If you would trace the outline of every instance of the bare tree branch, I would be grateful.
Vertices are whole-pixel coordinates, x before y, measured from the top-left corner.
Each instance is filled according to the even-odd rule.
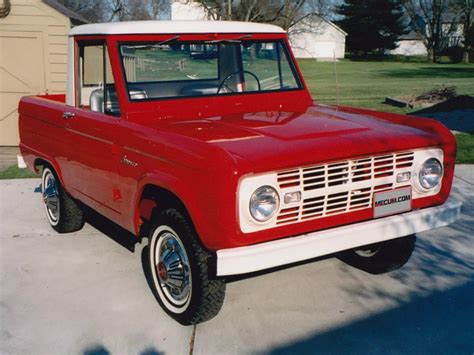
[[[448,44],[447,40],[456,28],[460,20],[458,4],[459,0],[402,0],[403,6],[411,21],[411,25],[415,32],[420,35],[427,50],[430,61],[436,61],[442,49]]]

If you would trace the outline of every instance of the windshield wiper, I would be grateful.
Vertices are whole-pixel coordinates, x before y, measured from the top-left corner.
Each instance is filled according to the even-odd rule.
[[[249,38],[253,37],[252,36],[251,34],[246,34],[239,37],[232,39],[226,39],[214,40],[206,41],[206,43],[240,43],[242,39]]]
[[[171,41],[173,41],[180,38],[181,37],[180,35],[176,35],[176,36],[170,38],[162,41],[154,45],[161,45]]]
[[[159,46],[164,44],[175,40],[181,37],[180,35],[175,35],[177,36],[172,37],[157,43],[141,45],[134,45],[128,46],[130,45],[126,45],[123,47],[132,47],[135,49],[155,48],[156,48],[160,47]]]

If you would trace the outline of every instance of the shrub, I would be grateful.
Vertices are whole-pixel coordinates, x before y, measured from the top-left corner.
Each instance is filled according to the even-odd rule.
[[[442,51],[441,55],[443,55],[448,56],[451,62],[454,63],[459,63],[462,61],[464,49],[460,46],[451,46],[453,47],[449,47]]]

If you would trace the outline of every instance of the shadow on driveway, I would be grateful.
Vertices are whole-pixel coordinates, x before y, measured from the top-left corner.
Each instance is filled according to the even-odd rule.
[[[135,250],[135,246],[141,242],[141,239],[125,229],[106,218],[87,206],[83,205],[83,210],[84,208],[86,222],[118,244],[133,253]]]
[[[276,354],[311,353],[341,353],[374,354],[385,353],[474,354],[474,253],[472,249],[473,242],[474,217],[471,212],[474,208],[474,199],[464,199],[461,219],[448,228],[422,233],[418,239],[415,251],[409,262],[402,268],[389,274],[380,276],[380,282],[364,283],[364,279],[370,276],[362,272],[348,271],[357,287],[343,287],[340,291],[350,295],[351,299],[363,309],[366,304],[376,304],[378,299],[387,301],[394,306],[381,313],[379,309],[369,310],[365,317],[272,349],[267,353]],[[388,276],[402,285],[402,289],[394,289],[381,279]],[[471,195],[473,190],[469,187],[453,189],[455,195]],[[348,267],[341,263],[344,270]]]
[[[270,350],[270,354],[319,353],[348,353],[371,354],[394,353],[459,354],[472,354],[474,350],[474,289],[474,282],[472,281],[464,285],[444,292],[435,293],[427,297],[421,297],[399,307],[324,333],[318,334],[303,340]]]
[[[84,349],[83,355],[110,355],[113,353],[112,352],[102,345],[96,345],[94,346],[88,347],[85,351]],[[154,347],[151,347],[147,348],[138,354],[139,355],[164,355],[164,352],[157,351]]]
[[[468,133],[474,133],[474,97],[465,95],[455,97],[446,101],[424,109],[419,110],[409,114],[411,115],[435,119],[443,124],[451,130]]]

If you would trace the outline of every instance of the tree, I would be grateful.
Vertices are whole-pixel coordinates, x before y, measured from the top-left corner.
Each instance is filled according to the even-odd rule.
[[[202,5],[206,12],[215,20],[232,20],[271,23],[278,25],[287,30],[305,16],[304,10],[305,0],[215,0],[199,0],[198,2]]]
[[[110,0],[106,1],[100,0],[58,0],[62,5],[81,15],[90,22],[110,22],[114,20],[124,21],[139,20],[151,20],[158,19],[165,8],[167,4],[167,0]]]
[[[110,15],[109,22],[116,18],[120,21],[145,20],[154,20],[159,18],[161,13],[164,11],[167,1],[165,0],[113,0],[108,2]]]
[[[474,25],[471,25],[467,31],[465,35],[464,44],[465,42],[465,49],[467,48],[468,51],[466,56],[466,52],[464,52],[463,59],[463,63],[468,63],[470,62],[470,58],[469,53],[474,47]]]
[[[334,8],[335,4],[339,2],[339,0],[306,0],[303,10],[307,14],[316,14],[326,19],[331,18],[334,12]]]
[[[348,49],[357,55],[366,55],[374,51],[383,54],[386,50],[395,49],[400,36],[406,33],[403,10],[398,1],[394,0],[387,0],[383,1],[375,0],[346,0],[343,4],[337,7],[336,11],[342,18],[338,23],[344,31],[348,33],[346,41]]]
[[[474,30],[473,22],[474,20],[474,0],[459,0],[458,4],[463,28],[463,39],[462,43],[463,47],[463,57],[462,62],[467,64],[470,60],[470,52],[474,46],[473,40]]]
[[[411,27],[423,38],[423,42],[427,50],[429,62],[436,62],[441,51],[445,46],[448,38],[457,27],[460,19],[460,14],[458,4],[459,0],[402,0],[403,7],[411,20]]]
[[[90,22],[102,22],[106,20],[106,11],[107,13],[106,5],[104,1],[90,0],[56,0],[61,4],[80,15]]]

